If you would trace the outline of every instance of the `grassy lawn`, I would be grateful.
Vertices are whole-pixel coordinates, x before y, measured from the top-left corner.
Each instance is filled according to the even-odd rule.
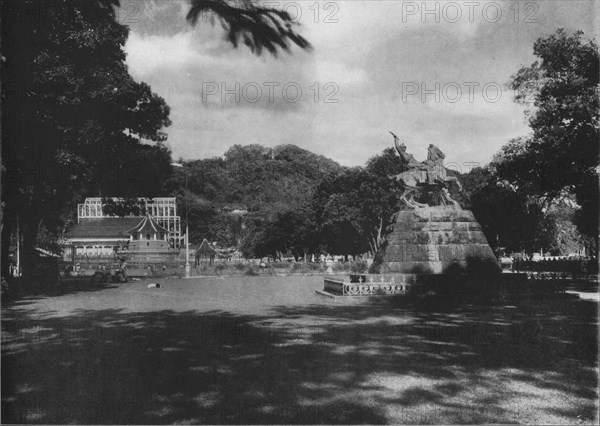
[[[14,423],[139,423],[143,424],[270,423],[598,423],[597,301],[569,299],[533,300],[526,303],[483,306],[429,300],[355,304],[335,302],[316,295],[313,290],[322,289],[322,277],[239,277],[219,279],[159,280],[164,288],[146,288],[148,281],[109,285],[102,289],[72,289],[23,298],[2,311],[2,421]]]

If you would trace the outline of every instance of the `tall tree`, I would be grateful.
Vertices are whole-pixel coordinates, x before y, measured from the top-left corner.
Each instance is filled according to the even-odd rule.
[[[159,189],[155,186],[171,172],[168,168],[169,152],[162,144],[166,137],[162,129],[170,124],[168,107],[163,99],[153,93],[148,85],[134,81],[126,68],[124,46],[129,29],[115,21],[115,12],[120,0],[34,0],[12,1],[2,0],[2,93],[2,128],[3,132],[2,155],[3,174],[2,179],[2,274],[7,272],[8,247],[19,216],[25,247],[25,263],[31,263],[39,229],[51,222],[57,224],[65,208],[72,208],[85,194],[126,196],[155,195]],[[194,24],[202,13],[212,14],[220,20],[230,42],[236,47],[240,40],[258,55],[265,49],[274,55],[280,50],[289,50],[290,42],[307,49],[310,44],[295,32],[291,17],[284,11],[261,7],[250,1],[192,0],[188,18]]]
[[[318,187],[313,200],[313,206],[324,240],[324,244],[331,253],[342,254],[356,254],[368,252],[375,253],[383,241],[386,228],[390,225],[392,216],[398,208],[398,193],[391,180],[386,175],[392,174],[398,162],[391,151],[387,150],[380,156],[376,156],[369,160],[366,168],[358,168],[350,169],[338,175],[325,180]]]
[[[512,78],[509,86],[517,92],[516,102],[534,101],[529,120],[533,133],[532,138],[513,141],[502,150],[504,161],[498,165],[499,175],[529,192],[550,200],[560,197],[566,187],[572,189],[581,208],[577,214],[577,224],[582,233],[598,238],[599,149],[600,126],[599,115],[599,51],[595,41],[585,41],[581,30],[569,36],[562,28],[551,35],[538,39],[534,45],[534,54],[540,59],[527,67],[522,67]]]
[[[283,254],[290,252],[297,258],[316,252],[318,243],[312,212],[307,208],[302,208],[278,212],[271,218],[262,223],[259,229],[248,237],[243,247],[244,254],[250,257],[260,257],[271,256],[276,258]]]
[[[42,225],[56,222],[64,208],[78,202],[72,195],[95,194],[125,195],[135,187],[152,188],[144,170],[135,166],[147,160],[157,159],[154,176],[165,170],[170,154],[162,144],[165,138],[162,129],[169,125],[169,108],[162,98],[153,93],[148,85],[134,81],[126,68],[124,48],[129,29],[115,21],[115,1],[43,1],[3,2],[3,54],[6,60],[2,69],[3,99],[2,126],[3,130],[2,159],[4,169],[2,197],[5,207],[3,221],[3,260],[6,260],[8,245],[18,215],[20,220],[24,250],[24,273],[30,273],[38,233]],[[150,141],[154,146],[143,146]]]
[[[472,210],[480,224],[485,235],[492,247],[497,248],[501,246],[510,251],[526,250],[530,252],[539,248],[542,243],[539,238],[540,234],[538,225],[543,217],[540,206],[535,203],[531,203],[527,194],[505,181],[499,180],[493,164],[483,169],[479,168],[472,169],[469,174],[460,176],[465,188],[465,200],[463,206]]]

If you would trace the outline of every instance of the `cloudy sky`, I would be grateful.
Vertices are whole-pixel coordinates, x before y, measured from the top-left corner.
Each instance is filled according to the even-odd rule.
[[[598,36],[598,8],[589,0],[415,2],[397,0],[343,1],[285,0],[268,2],[274,7],[285,8],[300,24],[298,31],[313,44],[311,52],[296,48],[275,58],[267,54],[257,57],[242,47],[235,49],[223,40],[224,33],[219,25],[212,27],[209,17],[193,28],[184,19],[189,7],[186,1],[170,0],[147,1],[123,0],[118,19],[132,28],[126,47],[131,74],[138,80],[147,82],[171,107],[172,126],[168,130],[168,143],[175,158],[196,159],[220,156],[232,145],[259,143],[267,146],[293,144],[329,157],[344,165],[360,165],[393,143],[388,129],[401,136],[417,159],[424,160],[429,142],[438,145],[447,155],[446,160],[460,165],[489,162],[493,154],[509,139],[529,133],[522,107],[513,103],[506,82],[520,67],[534,62],[533,41],[562,27],[571,32],[581,28],[589,38]]]

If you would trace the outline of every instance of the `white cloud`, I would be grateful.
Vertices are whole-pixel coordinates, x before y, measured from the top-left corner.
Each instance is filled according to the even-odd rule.
[[[436,24],[434,15],[421,16],[422,1],[414,3],[420,8],[416,14],[403,17],[408,1],[336,1],[337,10],[319,1],[319,17],[315,23],[315,2],[298,2],[302,15],[299,31],[315,46],[311,53],[292,48],[293,54],[254,56],[244,47],[234,49],[224,41],[222,29],[205,23],[193,28],[185,23],[182,3],[146,10],[132,30],[126,46],[127,62],[134,77],[149,83],[155,92],[163,96],[172,109],[168,140],[175,157],[202,158],[220,155],[234,143],[260,143],[270,146],[285,143],[293,143],[348,165],[357,165],[391,145],[388,129],[404,135],[411,150],[418,159],[422,159],[427,145],[432,142],[447,152],[448,161],[458,162],[473,161],[484,163],[509,139],[529,132],[520,107],[514,104],[504,85],[519,66],[533,62],[532,45],[536,38],[554,31],[559,24],[572,31],[579,27],[593,32],[592,3],[581,1],[566,9],[551,2],[539,3],[538,24],[515,23],[510,7],[514,2],[497,2],[502,8],[502,22],[489,23],[478,14],[472,23],[465,14],[456,24],[442,19]],[[263,87],[265,82],[279,83],[274,101],[268,102],[266,88],[260,102],[233,101],[231,95],[222,103],[220,93],[213,96],[210,104],[202,101],[202,85],[208,82],[223,83],[229,88],[254,82]],[[459,102],[451,103],[441,95],[440,102],[422,101],[419,95],[403,100],[403,82],[443,86],[456,83],[464,90]],[[296,103],[285,101],[280,88],[290,81],[302,87],[303,99]],[[503,88],[502,98],[497,102],[485,101],[480,88],[490,81]],[[324,96],[330,93],[323,87],[326,82],[337,83],[336,103],[324,103]],[[471,103],[465,82],[479,83]],[[319,82],[319,99],[314,99],[314,82]],[[447,3],[439,3],[440,10],[450,13]],[[455,2],[462,6],[461,13],[466,14],[464,2]],[[338,23],[325,23],[327,16]],[[479,3],[479,14],[486,3]],[[451,89],[446,95],[455,96]]]
[[[201,48],[196,45],[198,38],[193,36],[195,31],[191,30],[170,36],[151,35],[143,36],[135,32],[131,32],[125,47],[127,54],[127,62],[133,74],[137,76],[145,76],[163,68],[180,69],[187,66],[201,63],[205,65],[217,65],[219,59],[203,53]],[[204,43],[204,50],[208,50],[217,43],[213,42]]]

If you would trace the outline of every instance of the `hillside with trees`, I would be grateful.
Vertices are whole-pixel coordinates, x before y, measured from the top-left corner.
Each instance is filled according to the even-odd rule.
[[[185,212],[185,182],[187,174],[187,195],[190,224],[190,242],[197,243],[206,238],[225,246],[240,246],[249,235],[251,241],[257,232],[265,227],[266,223],[278,217],[301,211],[311,202],[314,191],[322,180],[341,173],[346,169],[332,160],[292,145],[282,145],[271,148],[254,144],[244,146],[234,145],[220,157],[184,162],[184,168],[177,171],[165,185],[165,192],[177,196],[180,212]]]
[[[269,148],[258,145],[236,146],[224,153],[223,157],[185,162],[184,167],[175,173],[167,184],[166,192],[179,198],[180,213],[185,211],[185,197],[187,193],[190,223],[190,242],[199,243],[204,237],[223,246],[235,246],[247,257],[281,257],[287,253],[300,258],[322,253],[353,255],[376,252],[383,240],[393,215],[399,208],[399,188],[387,177],[401,172],[400,161],[391,147],[367,160],[365,166],[348,168],[340,166],[332,160],[291,145],[285,145]],[[509,252],[523,251],[530,253],[542,249],[555,255],[565,255],[577,251],[584,246],[593,254],[594,241],[581,232],[576,225],[582,207],[569,187],[551,198],[525,190],[506,176],[507,163],[514,159],[506,154],[526,140],[522,138],[507,142],[485,168],[475,168],[466,174],[447,171],[460,179],[464,190],[451,189],[453,197],[465,208],[474,212],[491,246],[495,249],[502,247]],[[185,193],[185,174],[189,179]]]
[[[282,145],[270,148],[254,144],[244,146],[236,145],[225,152],[223,157],[186,162],[185,167],[188,174],[188,190],[207,200],[217,204],[236,204],[250,211],[254,211],[299,205],[309,199],[316,183],[326,176],[340,172],[343,168],[332,160],[292,145]]]

